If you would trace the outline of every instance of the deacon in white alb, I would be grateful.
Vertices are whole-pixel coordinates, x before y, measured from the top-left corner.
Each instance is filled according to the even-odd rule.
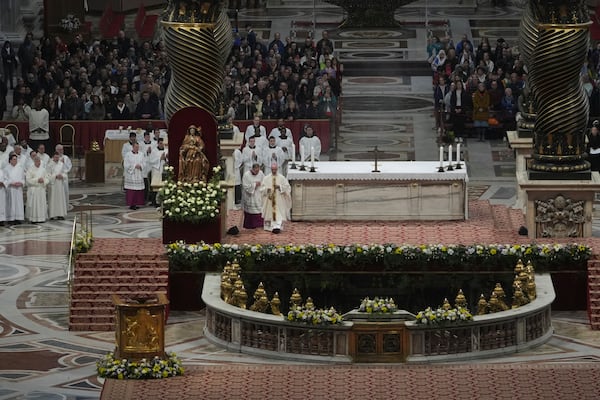
[[[304,161],[310,161],[311,153],[311,147],[314,153],[315,161],[319,161],[319,156],[321,152],[321,142],[319,138],[314,135],[314,131],[311,125],[305,127],[306,136],[301,138],[299,142],[299,145],[301,149],[300,154],[304,155]]]
[[[11,154],[9,157],[9,163],[5,169],[6,173],[7,203],[7,215],[6,220],[11,224],[20,224],[24,219],[23,189],[25,182],[25,174],[22,166],[18,162],[18,158],[16,154]]]
[[[145,157],[139,150],[139,145],[136,141],[132,147],[132,151],[126,154],[124,160],[124,186],[126,193],[126,203],[130,209],[135,210],[140,206],[144,205],[144,182],[143,171],[145,168]]]

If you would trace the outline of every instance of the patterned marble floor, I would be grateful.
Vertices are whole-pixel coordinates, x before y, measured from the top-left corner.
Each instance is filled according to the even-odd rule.
[[[73,333],[67,331],[68,308],[67,253],[73,218],[80,212],[92,209],[94,237],[161,237],[158,211],[149,207],[132,212],[123,206],[123,194],[118,185],[88,185],[76,180],[71,189],[71,209],[68,220],[0,228],[0,384],[0,399],[99,399],[102,382],[95,376],[95,361],[114,346],[114,333],[83,332]],[[296,0],[268,0],[269,10],[240,9],[240,22],[252,21],[263,39],[268,40],[276,32],[300,38],[307,35],[306,21],[316,20],[316,38],[324,28],[331,31],[344,63],[357,69],[348,71],[344,83],[344,110],[337,147],[330,157],[340,160],[364,160],[370,147],[377,145],[386,149],[386,160],[435,160],[437,155],[437,146],[431,111],[431,78],[414,67],[424,60],[426,37],[423,21],[448,21],[447,30],[457,38],[464,32],[477,39],[483,35],[500,36],[515,43],[520,10],[514,7],[492,8],[487,1],[476,9],[473,1],[420,0],[408,6],[395,16],[407,25],[398,32],[371,33],[337,32],[335,28],[341,20],[339,9],[320,1]],[[549,342],[534,350],[497,359],[473,362],[469,365],[503,363],[523,366],[543,364],[570,363],[582,370],[600,360],[600,332],[590,331],[584,311],[552,313],[555,334]],[[504,141],[466,142],[464,155],[470,174],[469,198],[510,206],[515,202],[514,160]],[[289,364],[225,351],[208,343],[201,334],[205,314],[201,312],[172,312],[167,328],[166,341],[168,350],[178,352],[186,366],[206,367],[223,365],[234,369],[248,365],[277,364],[280,369],[287,368]],[[399,65],[398,70],[386,69],[383,76],[367,65],[388,57]],[[436,229],[424,231],[429,243],[439,240]],[[600,236],[600,225],[593,231]],[[358,234],[366,228],[358,226]],[[376,50],[380,55],[368,54]]]

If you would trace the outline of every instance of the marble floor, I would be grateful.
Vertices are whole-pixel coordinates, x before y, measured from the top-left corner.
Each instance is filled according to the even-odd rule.
[[[263,40],[268,40],[276,32],[301,38],[307,35],[310,21],[317,20],[315,35],[318,39],[323,28],[329,30],[346,71],[343,86],[343,114],[339,134],[328,158],[338,160],[364,160],[373,146],[385,149],[385,160],[436,160],[438,152],[437,135],[433,127],[431,81],[425,60],[426,33],[425,20],[434,23],[436,33],[447,31],[456,38],[466,33],[477,41],[481,36],[502,37],[515,44],[521,10],[514,6],[495,8],[485,2],[474,8],[474,1],[419,0],[403,8],[395,17],[405,24],[398,30],[339,31],[335,29],[343,17],[339,9],[323,2],[310,0],[267,0],[268,10],[240,9],[240,27],[247,21],[254,22]],[[68,248],[74,218],[91,210],[94,236],[100,238],[156,238],[162,235],[158,211],[150,207],[132,211],[124,207],[124,195],[118,183],[88,184],[75,177],[71,182],[70,211],[67,220],[0,228],[0,386],[0,399],[99,399],[102,383],[95,375],[95,360],[114,348],[114,334],[105,332],[68,332]],[[596,363],[600,361],[600,331],[590,330],[585,311],[569,311],[552,314],[555,333],[550,341],[537,349],[496,359],[476,361],[472,363],[509,363],[528,364],[551,363]],[[516,188],[514,157],[506,142],[499,139],[480,142],[467,140],[463,148],[470,179],[469,198],[512,207],[515,202]],[[280,362],[225,351],[210,344],[202,335],[204,313],[200,312],[173,312],[169,318],[166,334],[167,350],[176,352],[187,366],[218,365],[276,364]],[[594,236],[600,237],[600,224],[595,223]],[[436,237],[434,232],[429,239],[434,242]]]

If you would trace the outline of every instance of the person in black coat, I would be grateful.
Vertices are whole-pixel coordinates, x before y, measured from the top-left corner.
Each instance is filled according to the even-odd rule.
[[[5,41],[4,45],[0,51],[0,56],[2,60],[3,68],[4,72],[3,81],[11,88],[9,89],[14,89],[14,85],[13,80],[15,69],[17,65],[16,53],[15,52],[10,41]]]
[[[146,91],[142,92],[142,97],[136,107],[135,114],[136,119],[159,119],[159,110],[158,101],[152,97],[150,93]]]
[[[119,98],[113,109],[111,111],[111,119],[114,120],[127,120],[132,119],[131,113],[130,113],[129,109],[124,102],[123,98]]]
[[[451,120],[455,136],[457,138],[461,141],[465,134],[465,126],[466,120],[472,108],[472,104],[471,97],[464,88],[461,80],[455,80],[456,89],[451,93]]]
[[[600,171],[600,132],[599,134],[600,122],[598,121],[594,121],[593,125],[588,135],[588,159],[591,164],[591,171]]]

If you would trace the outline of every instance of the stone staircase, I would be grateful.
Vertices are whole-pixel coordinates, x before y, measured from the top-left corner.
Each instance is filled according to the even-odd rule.
[[[600,330],[600,259],[596,256],[588,261],[588,311],[591,328],[594,330]]]
[[[163,246],[160,239],[95,239],[94,244],[90,252],[78,256],[75,265],[74,276],[71,287],[71,296],[69,326],[70,331],[109,331],[114,330],[114,307],[111,296],[115,294],[124,299],[153,298],[157,292],[167,293],[168,285],[168,260]]]

